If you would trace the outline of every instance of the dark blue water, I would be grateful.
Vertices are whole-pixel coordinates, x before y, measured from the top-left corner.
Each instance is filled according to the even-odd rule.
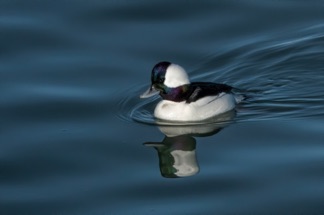
[[[293,214],[324,214],[324,65],[324,1],[233,1],[157,1],[153,3],[148,1],[36,1],[2,0],[0,6],[0,215],[54,214]],[[192,80],[227,83],[237,88],[246,98],[233,112],[220,116],[207,124],[157,126],[152,114],[159,97],[141,101],[138,97],[148,86],[152,67],[161,60],[173,61],[186,68]]]

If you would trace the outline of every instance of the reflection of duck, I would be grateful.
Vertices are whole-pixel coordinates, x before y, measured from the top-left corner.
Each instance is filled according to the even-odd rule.
[[[182,177],[194,175],[198,173],[199,169],[196,158],[196,151],[195,153],[196,145],[196,140],[192,137],[188,135],[180,135],[182,136],[170,137],[165,136],[164,140],[160,143],[145,143],[146,146],[154,146],[158,152],[161,175],[168,178],[173,177]]]
[[[146,92],[141,95],[141,98],[146,98],[159,93],[163,100],[159,102],[155,109],[154,114],[157,118],[170,121],[201,121],[226,112],[235,108],[236,104],[240,99],[235,97],[232,91],[232,87],[225,84],[219,84],[208,82],[196,82],[190,83],[187,73],[181,66],[167,62],[160,62],[154,66],[151,76],[151,87]]]
[[[199,172],[199,168],[198,163],[196,157],[196,141],[194,136],[210,136],[215,134],[228,124],[231,119],[235,116],[235,112],[231,111],[221,116],[218,121],[222,121],[223,123],[218,122],[218,123],[195,125],[173,126],[168,125],[164,126],[159,126],[160,131],[166,135],[162,142],[148,142],[144,144],[147,146],[152,146],[156,149],[158,153],[160,170],[162,176],[167,178],[184,177],[195,175]]]

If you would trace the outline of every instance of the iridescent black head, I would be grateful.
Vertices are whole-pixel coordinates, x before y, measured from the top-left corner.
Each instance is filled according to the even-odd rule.
[[[160,62],[153,67],[151,75],[151,85],[149,89],[143,94],[139,97],[144,98],[146,98],[154,95],[158,93],[163,97],[162,95],[168,94],[174,91],[175,93],[178,89],[174,89],[185,85],[187,85],[190,83],[188,76],[184,69],[180,66],[166,61],[162,61],[164,62]]]
[[[167,69],[171,64],[172,63],[164,61],[155,65],[152,70],[151,77],[151,83],[152,85],[156,90],[163,91],[164,87],[165,89],[164,83],[166,75]]]
[[[157,84],[163,84],[163,83],[165,79],[167,68],[172,64],[169,62],[164,61],[157,64],[153,67],[151,75],[151,81],[152,85]]]

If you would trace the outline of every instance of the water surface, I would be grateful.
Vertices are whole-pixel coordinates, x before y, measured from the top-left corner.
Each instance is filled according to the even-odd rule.
[[[324,70],[324,21],[322,1],[248,1],[177,1],[158,1],[153,3],[143,0],[137,2],[123,1],[5,1],[0,2],[0,111],[0,214],[211,214],[323,214],[324,186],[324,124]],[[193,81],[211,81],[230,84],[247,97],[234,111],[207,125],[173,126],[157,126],[152,115],[158,97],[142,101],[138,96],[149,86],[150,72],[154,64],[163,60],[172,61],[185,67]],[[189,161],[182,165],[174,161]]]

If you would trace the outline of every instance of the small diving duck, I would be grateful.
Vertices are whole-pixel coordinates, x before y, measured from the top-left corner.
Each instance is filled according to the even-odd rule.
[[[158,103],[154,112],[154,116],[159,119],[170,121],[179,121],[183,122],[188,121],[202,121],[212,117],[229,111],[235,108],[237,101],[232,91],[232,87],[228,85],[208,82],[195,82],[191,83],[185,70],[179,65],[168,62],[160,62],[154,66],[151,76],[151,85],[148,90],[141,95],[140,98],[147,98],[157,94],[161,96],[163,100]]]

